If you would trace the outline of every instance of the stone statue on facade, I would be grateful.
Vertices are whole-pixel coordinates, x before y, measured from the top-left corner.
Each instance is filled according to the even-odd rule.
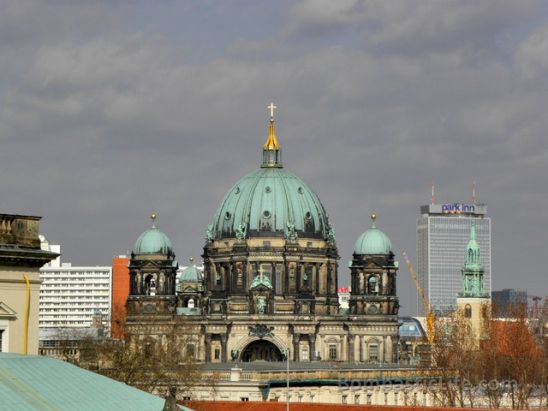
[[[244,240],[246,237],[246,231],[247,229],[245,224],[241,224],[236,228],[235,233],[235,235],[237,240]]]
[[[326,241],[330,244],[335,244],[336,242],[335,231],[333,227],[329,225],[329,223],[327,224],[326,233]]]
[[[253,326],[248,326],[249,334],[247,335],[257,337],[260,339],[262,339],[266,337],[273,337],[274,335],[273,330],[274,332],[274,327],[268,327],[267,325],[263,324],[257,324]]]
[[[206,242],[209,243],[213,242],[214,238],[214,234],[213,225],[211,224],[209,224],[206,229]]]
[[[257,299],[257,312],[260,316],[261,315],[265,314],[266,308],[266,301],[265,297],[259,296]]]
[[[295,224],[292,223],[294,222],[288,221],[286,225],[285,238],[289,241],[296,241],[298,238],[295,225]]]

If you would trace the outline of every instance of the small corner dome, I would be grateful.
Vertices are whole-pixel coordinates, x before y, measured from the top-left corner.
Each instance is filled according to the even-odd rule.
[[[194,283],[197,282],[201,282],[203,278],[201,273],[197,268],[195,264],[193,264],[193,260],[191,258],[190,264],[187,268],[182,271],[179,281],[182,282],[190,282]]]
[[[358,237],[354,246],[354,253],[360,255],[389,255],[392,251],[392,245],[389,237],[375,226],[376,215],[373,213],[371,217],[372,221],[372,226]]]
[[[143,232],[138,238],[133,248],[133,254],[139,255],[142,254],[156,254],[173,255],[173,247],[169,238],[153,224],[153,226],[149,229]],[[152,213],[151,218],[154,222],[156,215]]]

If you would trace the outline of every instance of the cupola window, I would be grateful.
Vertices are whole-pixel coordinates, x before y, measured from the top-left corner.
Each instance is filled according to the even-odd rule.
[[[370,277],[368,281],[368,294],[373,295],[377,295],[379,291],[378,280],[377,276],[374,275]]]
[[[145,285],[146,295],[148,295],[152,296],[156,295],[156,280],[154,275],[151,274],[145,277]]]

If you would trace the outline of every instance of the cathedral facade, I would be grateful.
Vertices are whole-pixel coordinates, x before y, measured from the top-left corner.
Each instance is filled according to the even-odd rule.
[[[178,264],[169,238],[154,225],[140,236],[133,249],[130,264],[130,295],[127,302],[127,333],[134,339],[146,339],[151,344],[165,345],[169,334],[180,340],[182,357],[191,356],[201,362],[281,361],[287,358],[298,362],[321,361],[338,361],[356,363],[393,363],[397,361],[398,334],[396,280],[398,265],[394,258],[389,238],[375,226],[376,215],[372,215],[372,225],[356,240],[351,267],[351,293],[348,312],[340,310],[338,300],[338,251],[333,227],[319,198],[300,178],[283,168],[280,147],[276,136],[273,112],[275,106],[271,105],[267,139],[264,145],[260,168],[244,177],[231,187],[221,201],[211,223],[207,226],[203,257],[204,267],[203,274],[192,264],[177,278]]]

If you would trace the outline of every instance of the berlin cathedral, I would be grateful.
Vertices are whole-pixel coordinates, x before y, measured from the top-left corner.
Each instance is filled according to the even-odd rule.
[[[271,103],[267,138],[262,149],[262,161],[259,168],[237,181],[226,193],[206,230],[205,244],[203,250],[203,273],[192,264],[177,278],[178,263],[170,239],[153,224],[151,228],[143,232],[134,245],[129,266],[130,278],[130,291],[127,302],[126,332],[132,338],[146,338],[153,344],[165,344],[167,335],[174,334],[182,339],[181,356],[190,356],[201,363],[264,361],[282,361],[288,356],[291,361],[302,362],[318,361],[358,363],[396,363],[398,356],[398,298],[396,294],[396,276],[398,269],[389,238],[375,226],[376,215],[372,215],[372,224],[355,242],[351,266],[351,291],[348,310],[340,310],[338,296],[338,252],[334,230],[320,199],[306,183],[283,167],[280,147],[275,130],[274,107]]]

